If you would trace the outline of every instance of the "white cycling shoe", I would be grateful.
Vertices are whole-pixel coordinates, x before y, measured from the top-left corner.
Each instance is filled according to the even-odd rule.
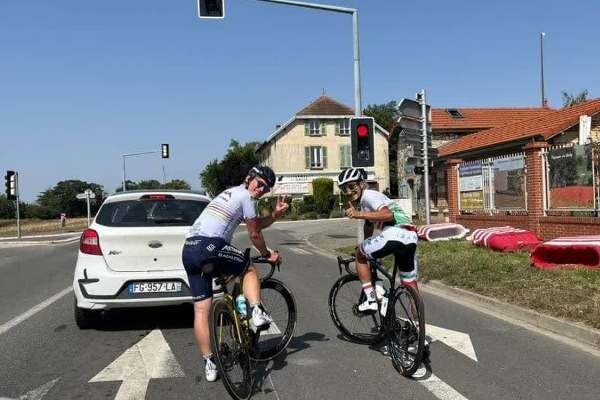
[[[367,299],[362,303],[358,305],[358,311],[361,312],[368,312],[377,311],[378,309],[378,305],[376,300],[371,300]]]
[[[251,324],[257,329],[262,329],[268,327],[273,321],[269,314],[259,305],[252,308]]]
[[[218,374],[217,367],[215,363],[213,362],[211,358],[205,360],[205,377],[208,382],[213,382],[217,380]]]

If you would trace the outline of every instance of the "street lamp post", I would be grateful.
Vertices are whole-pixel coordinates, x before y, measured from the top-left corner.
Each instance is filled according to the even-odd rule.
[[[134,153],[122,154],[122,191],[125,192],[126,190],[126,157],[138,156],[142,155],[155,154],[160,153],[162,158],[169,158],[169,154],[168,145],[165,144],[161,145],[161,150],[157,151],[150,151]],[[164,164],[162,164],[163,178],[163,184],[166,183],[166,176],[165,171]]]
[[[545,107],[546,105],[545,91],[544,84],[544,63],[543,44],[543,40],[545,36],[545,32],[541,32],[540,35],[540,52],[541,74],[541,103],[542,107]]]

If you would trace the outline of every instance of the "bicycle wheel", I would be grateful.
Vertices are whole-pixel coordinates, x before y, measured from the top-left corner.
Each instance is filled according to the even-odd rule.
[[[261,283],[261,302],[265,308],[270,314],[273,320],[268,330],[256,333],[254,337],[251,357],[258,361],[268,361],[278,356],[288,345],[293,335],[296,325],[297,318],[295,301],[291,292],[281,281],[274,279],[270,279]]]
[[[411,287],[405,286],[400,286],[396,291],[394,295],[394,300],[388,310],[390,313],[386,319],[388,326],[388,347],[392,362],[397,371],[404,376],[412,376],[420,366],[423,359],[425,348],[425,324],[424,307],[422,299],[416,290]]]
[[[213,302],[209,319],[209,325],[211,344],[211,348],[215,358],[220,376],[226,389],[231,396],[236,399],[248,399],[252,393],[252,384],[253,378],[252,369],[252,365],[247,346],[241,342],[236,325],[232,308],[228,301],[224,299],[220,299]]]
[[[337,329],[350,341],[362,344],[372,344],[377,342],[383,338],[384,331],[381,328],[381,318],[379,313],[362,313],[358,311],[358,305],[365,301],[365,297],[360,280],[357,275],[344,275],[335,282],[329,294],[329,309],[330,315]]]

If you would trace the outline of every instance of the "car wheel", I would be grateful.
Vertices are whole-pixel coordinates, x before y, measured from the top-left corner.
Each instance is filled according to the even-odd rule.
[[[100,312],[82,308],[77,307],[77,301],[75,298],[74,305],[74,318],[77,326],[81,329],[89,329],[95,327],[99,320]]]

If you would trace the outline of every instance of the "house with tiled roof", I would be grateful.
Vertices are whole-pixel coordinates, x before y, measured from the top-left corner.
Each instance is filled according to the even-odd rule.
[[[505,108],[495,107],[489,108],[448,107],[444,108],[431,108],[432,140],[432,147],[439,150],[443,146],[457,141],[469,135],[493,128],[497,128],[521,121],[546,115],[554,110],[546,107],[540,108],[521,108],[517,107]],[[432,169],[430,180],[432,187],[430,191],[432,203],[439,211],[447,208],[446,191],[446,179],[445,168],[443,164]]]
[[[323,94],[296,113],[287,122],[277,127],[258,148],[256,152],[262,162],[274,169],[279,179],[273,193],[284,193],[294,195],[312,194],[312,179],[323,177],[335,180],[342,169],[351,166],[350,120],[354,115],[353,109]],[[375,123],[374,152],[374,167],[366,168],[369,183],[381,190],[389,187],[389,177],[388,132]]]
[[[439,159],[445,163],[447,176],[449,219],[471,229],[494,226],[510,226],[531,230],[544,239],[550,239],[560,236],[572,236],[588,234],[600,235],[600,218],[596,218],[599,200],[596,190],[599,166],[600,118],[600,98],[566,108],[551,111],[539,116],[470,134],[439,148]],[[507,204],[509,198],[515,204]],[[499,206],[497,200],[504,204]]]
[[[567,108],[556,110],[549,110],[541,115],[481,131],[477,133],[465,136],[457,140],[440,147],[437,152],[440,158],[458,157],[472,158],[482,154],[493,155],[521,151],[524,145],[534,140],[555,144],[567,143],[577,141],[579,137],[579,124],[581,116],[588,116],[592,118],[591,132],[593,136],[600,136],[600,98]]]

